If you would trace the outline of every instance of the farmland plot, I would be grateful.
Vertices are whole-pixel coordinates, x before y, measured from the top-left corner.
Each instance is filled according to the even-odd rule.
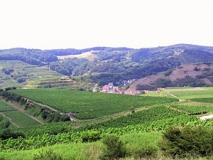
[[[159,97],[150,97],[138,96],[124,95],[108,94],[100,93],[84,92],[67,90],[49,89],[38,89],[28,90],[11,90],[11,92],[18,94],[44,104],[46,104],[63,112],[76,112],[75,116],[80,119],[90,119],[121,112],[140,107],[152,106],[157,104],[161,104],[170,103],[178,100],[173,98]]]
[[[11,106],[7,104],[2,102],[1,100],[0,103],[0,112],[11,111],[17,110],[15,109]]]
[[[213,87],[190,87],[188,88],[173,88],[167,89],[168,91],[181,99],[186,99],[203,98],[213,98]]]
[[[209,106],[205,105],[206,106],[202,105],[204,106],[199,105],[195,105],[191,106],[187,105],[180,105],[176,104],[178,105],[172,105],[172,107],[185,111],[191,114],[197,114],[195,115],[200,114],[206,113],[213,112],[213,106]]]
[[[21,127],[26,127],[34,125],[40,124],[40,123],[29,117],[23,113],[19,111],[6,111],[8,112],[4,112],[4,115],[8,116],[10,119]]]

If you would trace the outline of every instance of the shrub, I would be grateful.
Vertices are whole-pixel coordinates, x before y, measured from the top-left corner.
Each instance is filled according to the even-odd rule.
[[[43,149],[40,153],[39,151],[39,154],[35,154],[33,157],[33,160],[63,160],[62,156],[59,154],[58,154],[52,150],[50,148],[48,151],[44,152]]]
[[[87,132],[83,132],[81,136],[82,140],[82,142],[94,142],[101,139],[100,134],[98,131],[85,131]]]
[[[174,70],[169,70],[165,72],[164,75],[167,76],[171,75],[173,71]]]
[[[159,146],[164,155],[168,156],[172,156],[173,158],[177,157],[181,157],[196,156],[194,157],[201,156],[208,156],[212,155],[213,145],[213,141],[212,130],[199,126],[200,127],[192,128],[187,127],[181,128],[173,127],[168,129],[163,133],[163,137],[161,142],[159,142]]]
[[[13,139],[20,137],[21,137],[25,138],[25,134],[21,132],[13,132],[9,129],[7,129],[3,130],[0,134],[0,138],[3,140],[10,138],[15,138]]]
[[[115,135],[105,135],[103,138],[103,143],[105,146],[104,150],[103,148],[103,153],[100,157],[101,160],[109,160],[121,158],[125,157],[126,153],[126,148],[123,142],[119,140],[119,137]]]
[[[153,146],[149,146],[151,145],[144,147],[138,146],[136,149],[135,147],[133,151],[133,155],[136,159],[140,158],[138,159],[145,158],[155,158],[157,157],[158,149],[157,147]]]

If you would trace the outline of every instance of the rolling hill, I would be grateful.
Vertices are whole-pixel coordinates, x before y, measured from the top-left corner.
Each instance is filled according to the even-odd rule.
[[[110,82],[121,85],[124,80],[134,79],[138,79],[138,84],[144,84],[149,85],[159,78],[169,80],[176,83],[173,83],[173,85],[177,84],[176,79],[179,81],[188,81],[186,80],[180,80],[185,78],[187,79],[194,78],[193,81],[199,81],[199,83],[194,85],[212,85],[211,69],[212,70],[211,64],[213,61],[213,47],[184,44],[176,44],[178,45],[167,46],[163,46],[152,48],[143,48],[139,49],[125,48],[96,47],[83,49],[79,50],[75,49],[63,49],[43,50],[35,49],[17,48],[0,50],[0,61],[4,63],[10,61],[18,60],[32,66],[30,67],[41,69],[42,67],[47,69],[48,74],[58,73],[57,80],[52,80],[55,84],[63,75],[71,77],[81,76],[81,82],[86,81],[93,85],[98,84],[100,87]],[[28,73],[17,71],[17,69],[8,65],[1,65],[1,73],[5,78],[1,80],[1,84],[5,83],[6,79],[11,79],[19,84],[21,84],[32,81],[32,77],[27,77]],[[148,83],[143,79],[152,79]],[[23,65],[23,70],[29,67]],[[55,79],[51,75],[48,79]],[[10,83],[13,85],[17,85],[17,83]],[[38,81],[38,86],[42,82]],[[21,73],[17,75],[13,73]],[[46,80],[45,76],[42,80]],[[79,83],[79,79],[75,82]],[[29,72],[34,73],[34,70]],[[187,85],[181,83],[181,85]],[[85,85],[82,86],[84,89]],[[49,81],[50,85],[51,81]]]

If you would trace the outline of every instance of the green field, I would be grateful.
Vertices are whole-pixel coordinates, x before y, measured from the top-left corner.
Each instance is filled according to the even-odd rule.
[[[0,112],[11,111],[17,110],[15,109],[11,106],[1,101],[0,102]]]
[[[8,111],[3,114],[7,116],[20,127],[27,127],[32,125],[36,125],[41,124],[23,113],[19,111]]]
[[[185,114],[171,109],[164,106],[156,106],[158,107],[153,107],[134,113],[114,119],[110,120],[106,122],[103,122],[97,125],[98,127],[102,127],[106,128],[115,127],[115,128],[124,127],[129,125],[144,124],[165,119],[175,118],[176,117]]]
[[[213,87],[188,87],[184,88],[170,88],[165,90],[167,90],[171,93],[178,97],[178,98],[182,99],[186,99],[190,100],[188,99],[201,98],[213,98]]]
[[[195,114],[199,115],[200,114],[209,113],[213,112],[213,106],[211,105],[203,105],[205,104],[201,105],[193,105],[179,104],[175,104],[173,105],[172,106],[172,107],[188,112],[190,114]]]
[[[138,96],[126,95],[110,94],[98,93],[75,91],[69,90],[47,89],[37,89],[29,90],[26,89],[22,90],[11,90],[11,92],[15,93],[50,106],[64,112],[76,112],[75,117],[82,119],[90,119],[104,116],[109,115],[136,108],[152,106],[158,104],[162,104],[174,102],[179,100],[173,98],[159,97],[151,97]]]

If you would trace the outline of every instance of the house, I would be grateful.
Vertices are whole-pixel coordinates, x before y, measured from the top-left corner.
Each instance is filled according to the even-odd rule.
[[[113,91],[115,92],[119,91],[118,86],[113,86]]]
[[[108,92],[109,90],[109,85],[104,85],[102,88],[102,92]]]

